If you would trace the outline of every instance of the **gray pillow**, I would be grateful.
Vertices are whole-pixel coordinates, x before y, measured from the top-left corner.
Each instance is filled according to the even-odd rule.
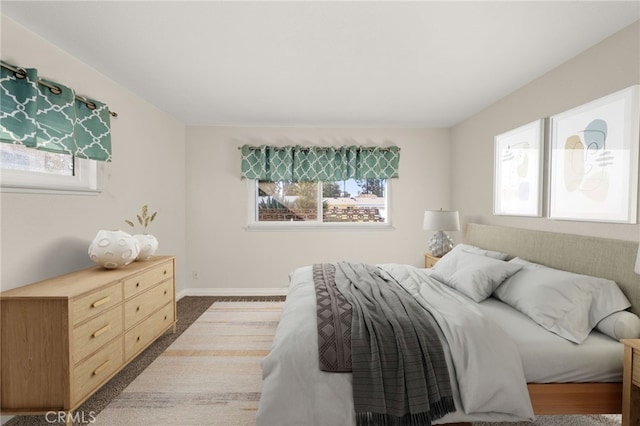
[[[640,317],[628,311],[619,311],[607,316],[598,323],[595,328],[601,332],[616,340],[625,339],[640,339]]]
[[[452,251],[447,254],[433,267],[431,276],[462,293],[476,302],[480,302],[489,297],[498,286],[507,278],[521,269],[523,265],[513,264],[480,254],[474,254],[464,250]]]
[[[496,289],[494,296],[528,316],[544,328],[568,340],[579,344],[583,342],[594,327],[606,316],[629,307],[630,303],[614,281],[555,269],[529,262],[519,258],[515,258],[508,262],[524,266],[519,272],[509,278]]]
[[[448,254],[455,253],[459,251],[463,251],[469,253],[490,257],[496,259],[503,260],[507,260],[508,254],[496,251],[489,250],[466,244],[457,244]]]

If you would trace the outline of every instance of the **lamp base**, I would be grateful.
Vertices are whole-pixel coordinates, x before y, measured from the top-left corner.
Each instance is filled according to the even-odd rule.
[[[437,257],[440,257],[452,250],[454,246],[453,240],[443,231],[437,231],[428,242],[428,247],[431,252],[431,254]]]

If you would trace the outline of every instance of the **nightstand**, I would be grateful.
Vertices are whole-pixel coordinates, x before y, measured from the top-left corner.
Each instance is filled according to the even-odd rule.
[[[437,257],[429,253],[425,253],[424,256],[425,268],[430,268],[434,266],[440,259],[440,257]]]
[[[640,425],[640,339],[622,339],[621,342],[625,344],[624,361],[623,384],[622,419],[622,426],[636,426]]]

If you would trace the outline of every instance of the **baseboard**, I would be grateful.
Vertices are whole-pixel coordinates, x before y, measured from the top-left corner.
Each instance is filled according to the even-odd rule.
[[[177,300],[178,300],[185,296],[286,296],[288,288],[283,287],[281,288],[192,288],[183,290],[176,295]]]

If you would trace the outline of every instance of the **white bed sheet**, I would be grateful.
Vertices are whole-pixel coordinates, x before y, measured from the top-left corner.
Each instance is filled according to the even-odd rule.
[[[622,382],[622,376],[624,352],[623,344],[597,331],[592,331],[587,339],[580,345],[571,342],[546,330],[520,312],[496,299],[489,298],[479,304],[479,309],[496,321],[515,342],[519,350],[527,383],[582,382]]]
[[[257,416],[257,426],[349,426],[355,423],[350,373],[325,373],[318,369],[318,357],[315,290],[310,267],[296,269],[292,275],[286,303],[270,353],[263,361],[263,389]],[[484,399],[488,405],[498,406],[503,400],[515,412],[520,412],[522,416],[480,409],[472,414],[457,411],[437,420],[434,424],[471,421],[515,421],[533,418],[525,387],[523,396],[515,383],[519,382],[515,374],[509,374],[510,380],[502,381],[487,377],[481,382],[471,378],[481,372],[475,372],[464,381],[465,390],[477,383],[491,382],[491,386],[480,386],[472,395],[465,393],[471,404]],[[473,352],[457,351],[454,355],[465,372],[473,364],[478,364],[479,356],[467,356]],[[514,372],[505,354],[501,353],[493,356],[496,360],[505,359],[501,365],[505,371]],[[452,380],[456,407],[462,407],[460,393],[456,381]],[[424,275],[424,269],[413,268],[405,277],[407,282],[411,281],[410,275]],[[517,349],[514,345],[513,351],[523,386],[524,382],[523,372],[517,357]],[[511,391],[501,393],[489,391],[495,384]],[[451,365],[452,360],[449,356],[447,361],[451,371],[460,372]],[[448,303],[451,314],[456,310],[455,303]],[[456,339],[456,347],[470,343],[461,342]],[[488,373],[491,369],[484,369],[481,374]],[[465,304],[464,300],[458,300],[458,304]],[[485,347],[495,347],[484,343]]]

